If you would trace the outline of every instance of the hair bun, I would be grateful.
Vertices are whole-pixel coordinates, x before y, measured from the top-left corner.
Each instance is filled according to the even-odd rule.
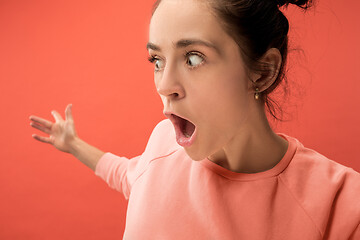
[[[288,4],[292,4],[296,5],[301,8],[306,9],[312,6],[312,0],[276,0],[278,7],[287,6]]]

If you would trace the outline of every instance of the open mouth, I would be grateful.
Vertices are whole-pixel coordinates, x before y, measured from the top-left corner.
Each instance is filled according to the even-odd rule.
[[[174,120],[174,124],[176,124],[180,129],[180,130],[186,138],[190,138],[194,132],[195,130],[195,125],[189,121],[176,115],[172,114],[171,115]]]

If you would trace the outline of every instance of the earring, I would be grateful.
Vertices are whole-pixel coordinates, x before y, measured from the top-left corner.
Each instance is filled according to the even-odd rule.
[[[259,89],[257,88],[254,90],[256,91],[254,95],[255,99],[258,100],[259,98]]]

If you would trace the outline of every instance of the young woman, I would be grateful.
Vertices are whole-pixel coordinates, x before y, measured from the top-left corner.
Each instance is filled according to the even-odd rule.
[[[52,112],[56,123],[34,116],[32,126],[50,135],[50,137],[32,136],[37,140],[54,145],[58,149],[72,154],[89,167],[112,187],[123,193],[128,202],[127,219],[124,239],[292,239],[360,239],[360,174],[352,169],[335,162],[315,151],[305,147],[296,138],[280,133],[273,133],[265,113],[265,105],[273,116],[269,95],[283,79],[287,52],[288,21],[278,7],[292,3],[305,9],[311,5],[307,0],[292,1],[278,0],[158,0],[154,7],[149,29],[149,59],[154,65],[154,75],[156,88],[163,102],[165,119],[154,128],[144,152],[133,159],[116,156],[109,152],[105,153],[81,140],[76,133],[70,104],[65,111],[65,121],[56,110]]]

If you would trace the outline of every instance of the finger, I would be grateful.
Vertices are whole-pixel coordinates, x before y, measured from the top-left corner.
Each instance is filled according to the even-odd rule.
[[[51,128],[53,123],[49,121],[36,116],[30,116],[30,120],[31,120],[38,123],[43,124],[45,127],[50,128]]]
[[[52,144],[52,140],[51,142],[50,138],[48,138],[36,135],[37,134],[33,134],[32,137],[37,140],[42,142]]]
[[[51,132],[51,130],[49,128],[39,125],[34,122],[33,122],[29,124],[31,125],[31,126],[35,128],[48,134],[52,133]]]
[[[59,113],[56,111],[54,110],[51,112],[56,121],[56,122],[63,121],[63,119]]]
[[[66,120],[70,120],[73,121],[72,112],[72,104],[68,104],[70,105],[67,105],[65,112]]]

